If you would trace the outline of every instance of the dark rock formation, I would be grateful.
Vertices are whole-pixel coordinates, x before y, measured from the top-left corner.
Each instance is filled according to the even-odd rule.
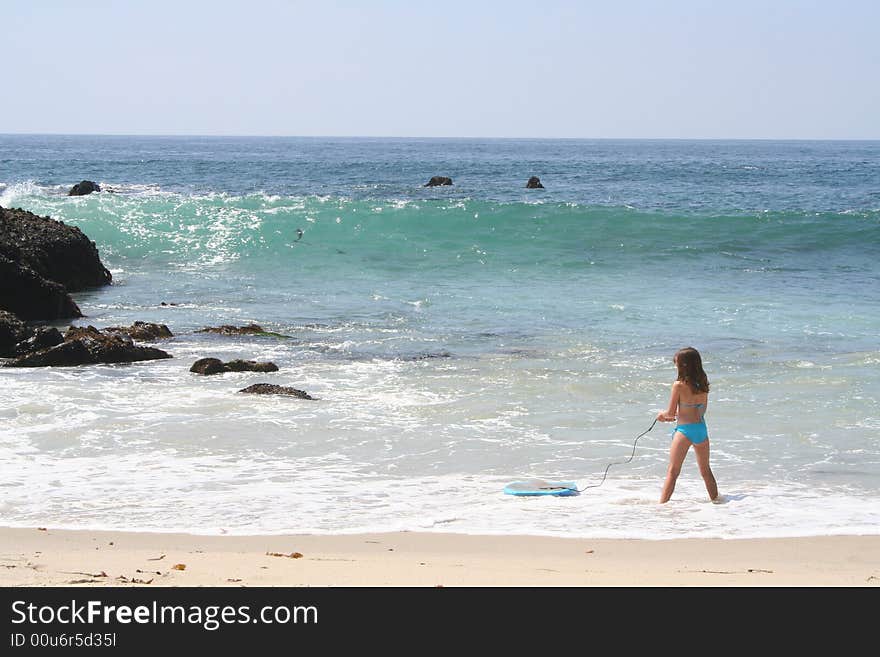
[[[0,254],[0,307],[28,320],[41,319],[49,320],[82,317],[82,312],[61,284],[44,278],[28,266],[17,263]]]
[[[424,186],[428,187],[449,185],[453,185],[453,181],[450,177],[434,176]]]
[[[275,363],[271,362],[265,362],[249,361],[237,359],[224,363],[228,371],[238,372],[247,371],[263,372],[265,373],[278,371],[279,369]]]
[[[227,336],[242,335],[256,335],[264,337],[291,338],[290,336],[271,331],[267,331],[259,325],[253,323],[241,327],[229,325],[224,325],[217,327],[208,327],[195,331],[197,333],[213,333]]]
[[[242,327],[238,327],[230,325],[223,325],[219,327],[207,327],[195,332],[202,333],[215,333],[225,335],[261,334],[266,332],[262,327],[256,324],[250,324]]]
[[[109,284],[113,277],[100,260],[96,245],[80,229],[46,217],[41,217],[25,210],[0,208],[0,253],[10,259],[31,268],[43,277],[61,284],[70,292]]]
[[[531,176],[527,182],[526,188],[533,189],[539,188],[543,189],[544,187],[539,178],[535,176]]]
[[[0,308],[13,312],[24,319],[56,319],[82,316],[79,309],[67,293],[87,288],[109,284],[113,277],[101,262],[95,244],[77,228],[24,210],[0,208]]]
[[[93,326],[89,325],[90,326],[69,326],[64,335],[64,339],[67,341],[85,338],[100,337],[100,330]]]
[[[108,336],[104,339],[90,342],[83,341],[94,357],[96,363],[124,363],[171,358],[172,356],[161,349],[133,344],[132,340],[117,336]]]
[[[135,321],[131,327],[109,327],[103,330],[106,332],[126,335],[135,340],[148,341],[174,337],[167,325],[139,321]]]
[[[57,366],[74,366],[94,363],[95,361],[89,350],[81,340],[72,340],[52,347],[27,354],[5,363],[5,367],[34,367]]]
[[[70,327],[65,335],[65,341],[79,341],[83,343],[94,358],[93,363],[117,363],[170,358],[170,354],[162,350],[150,347],[135,345],[129,336],[122,334],[103,333],[91,325],[87,327]]]
[[[100,192],[101,190],[100,186],[95,182],[87,180],[84,180],[76,184],[68,191],[68,196],[77,196],[89,194],[93,192]]]
[[[23,322],[11,312],[0,310],[0,357],[8,357],[16,354],[16,345],[23,340],[27,339],[29,332],[24,322]],[[0,274],[0,281],[2,281],[2,274]]]
[[[32,336],[18,343],[16,347],[15,354],[21,356],[33,352],[53,347],[64,342],[64,337],[57,328],[51,327],[38,327]]]
[[[210,375],[222,373],[227,371],[224,364],[220,359],[214,358],[201,358],[194,362],[189,371],[195,373],[203,375]]]
[[[241,390],[238,392],[253,394],[274,394],[291,396],[308,400],[314,400],[314,398],[304,391],[298,389],[271,384],[262,383],[258,383]]]
[[[248,361],[237,359],[225,363],[216,358],[202,358],[193,363],[189,372],[205,375],[211,375],[226,372],[240,372],[245,371],[268,372],[273,372],[278,371],[278,366],[271,362],[264,362]]]
[[[91,325],[87,327],[70,327],[65,334],[63,343],[24,354],[4,364],[9,367],[71,366],[100,363],[124,363],[158,359],[171,358],[170,354],[162,350],[150,347],[135,345],[128,335],[121,334],[103,333]],[[50,334],[43,339],[52,339]]]

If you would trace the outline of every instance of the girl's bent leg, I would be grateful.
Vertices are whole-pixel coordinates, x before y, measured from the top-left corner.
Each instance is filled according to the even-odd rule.
[[[665,503],[671,498],[677,478],[680,473],[683,462],[692,443],[680,432],[675,432],[672,441],[670,449],[670,460],[666,477],[661,494],[660,503]]]
[[[704,481],[710,500],[714,501],[718,496],[718,490],[716,481],[709,464],[710,448],[709,439],[693,447],[694,449],[700,473]]]

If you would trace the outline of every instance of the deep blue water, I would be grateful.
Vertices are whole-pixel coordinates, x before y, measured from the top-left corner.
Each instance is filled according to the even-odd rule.
[[[510,202],[540,199],[547,201],[677,212],[730,213],[772,211],[835,212],[878,208],[880,198],[880,141],[762,141],[435,139],[62,136],[0,135],[0,181],[9,184],[31,180],[41,185],[69,185],[83,178],[118,184],[153,184],[169,191],[200,194],[218,192],[239,195],[258,193],[293,196],[332,195],[355,199],[422,198],[466,198]],[[433,175],[447,175],[454,179],[454,189],[420,188]],[[539,176],[547,189],[528,193],[522,188],[531,175]]]

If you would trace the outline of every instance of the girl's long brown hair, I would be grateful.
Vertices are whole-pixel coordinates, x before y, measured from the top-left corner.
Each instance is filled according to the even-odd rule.
[[[692,347],[686,347],[677,351],[674,357],[678,372],[677,380],[686,383],[695,394],[704,393],[709,393],[709,382],[706,374],[703,369],[701,357],[698,351]]]

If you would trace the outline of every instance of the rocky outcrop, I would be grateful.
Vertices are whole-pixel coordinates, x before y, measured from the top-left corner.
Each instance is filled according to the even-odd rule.
[[[73,291],[109,284],[113,277],[101,262],[95,244],[77,228],[24,210],[0,208],[0,309],[11,311],[23,319],[57,319],[81,316],[81,312],[68,293]]]
[[[133,341],[129,336],[122,334],[104,333],[92,326],[86,327],[70,327],[65,335],[65,341],[78,341],[83,343],[93,357],[93,363],[118,363],[170,358],[170,354],[157,348],[135,345]]]
[[[134,344],[133,339],[152,340],[172,336],[166,325],[136,322],[130,327],[113,327],[102,332],[93,327],[70,327],[63,337],[58,329],[50,327],[29,328],[22,320],[45,319],[49,320],[83,316],[68,292],[109,284],[113,277],[100,261],[96,245],[77,228],[21,209],[0,208],[0,357],[11,358],[3,366],[14,367],[70,366],[98,363],[123,363],[168,358],[170,354],[155,348]]]
[[[314,398],[304,391],[298,389],[271,384],[259,383],[237,391],[241,393],[256,394],[271,394],[291,396],[308,400],[314,400]]]
[[[4,367],[35,367],[58,366],[74,366],[95,363],[94,358],[85,344],[77,339],[69,342],[63,342],[59,345],[27,354],[5,363]]]
[[[33,352],[51,348],[64,342],[64,337],[57,328],[51,327],[38,327],[30,337],[20,342],[16,345],[15,354],[21,356]]]
[[[453,181],[450,177],[438,176],[433,176],[424,186],[428,187],[439,186],[453,185]]]
[[[220,374],[226,371],[225,365],[220,359],[214,358],[201,358],[194,362],[189,371],[197,374],[208,375]]]
[[[79,228],[20,209],[0,209],[0,254],[33,270],[43,277],[63,285],[68,292],[106,285],[112,282],[112,276],[100,260],[96,245]]]
[[[226,336],[249,335],[255,335],[263,337],[270,337],[290,339],[292,336],[266,330],[260,325],[252,323],[244,326],[223,325],[218,327],[208,327],[195,331],[197,333],[212,333]]]
[[[256,324],[248,324],[248,325],[240,327],[229,325],[224,325],[217,327],[206,327],[195,332],[198,333],[215,333],[225,335],[236,335],[259,334],[267,333],[262,327]]]
[[[124,363],[171,358],[172,356],[166,352],[157,348],[139,345],[135,345],[131,340],[121,336],[108,336],[104,339],[97,340],[90,343],[85,341],[87,347],[94,357],[94,363]]]
[[[140,321],[135,321],[131,327],[108,327],[103,331],[110,333],[126,335],[134,340],[147,341],[153,341],[159,339],[164,339],[174,337],[169,328],[164,324],[151,323]]]
[[[111,327],[99,330],[92,326],[84,327],[69,327],[64,337],[65,341],[82,341],[92,356],[92,363],[121,363],[170,358],[170,354],[161,349],[134,344],[134,340],[152,341],[156,339],[172,337],[171,331],[164,325],[137,321],[130,327]]]
[[[34,336],[36,351],[31,351],[5,363],[6,367],[72,366],[101,363],[123,363],[170,358],[170,354],[162,350],[147,346],[135,345],[130,337],[124,334],[104,333],[92,326],[84,327],[75,327],[71,326],[63,337],[63,342],[42,349],[42,343],[54,341],[55,337],[50,329],[38,339],[39,331]],[[26,345],[19,344],[23,351]]]
[[[68,196],[80,196],[89,194],[93,192],[100,192],[101,190],[100,186],[95,182],[88,180],[84,180],[72,186],[68,193]]]
[[[41,319],[50,320],[82,317],[82,312],[61,284],[44,278],[28,266],[15,262],[0,254],[0,308],[9,311],[26,320]]]
[[[526,188],[531,189],[536,189],[538,188],[543,189],[544,187],[539,178],[535,176],[531,176],[527,182]]]
[[[216,358],[203,358],[194,362],[190,369],[190,372],[205,375],[210,375],[228,372],[240,372],[244,371],[267,372],[277,372],[279,368],[273,362],[265,362],[249,361],[237,359],[225,363]]]
[[[262,372],[274,372],[279,370],[276,364],[270,361],[268,362],[260,362],[247,360],[235,359],[224,364],[228,371],[237,372],[247,371]]]
[[[11,312],[0,310],[0,357],[8,357],[16,355],[18,343],[28,338],[29,333],[26,324],[23,322]]]

